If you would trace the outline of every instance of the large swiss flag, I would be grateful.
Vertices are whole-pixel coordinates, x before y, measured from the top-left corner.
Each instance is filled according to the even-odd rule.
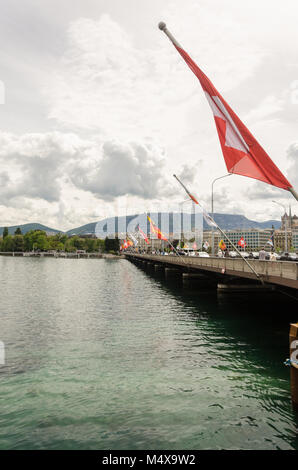
[[[290,190],[292,186],[246,127],[234,112],[216,89],[208,78],[182,48],[174,44],[176,48],[192,71],[196,75],[200,82],[213,113],[221,146],[228,172],[253,178],[283,189]]]

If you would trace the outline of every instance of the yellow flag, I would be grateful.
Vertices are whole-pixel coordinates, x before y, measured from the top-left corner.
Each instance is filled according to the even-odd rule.
[[[223,240],[220,240],[219,244],[219,248],[222,250],[225,250],[226,249],[226,245]]]

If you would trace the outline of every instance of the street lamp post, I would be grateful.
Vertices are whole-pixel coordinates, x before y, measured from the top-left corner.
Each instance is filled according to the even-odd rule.
[[[277,204],[283,208],[285,212],[285,251],[288,252],[288,245],[287,232],[287,228],[288,224],[287,219],[286,208],[283,204],[276,201],[271,201],[276,204]]]
[[[212,182],[211,191],[211,209],[212,217],[214,220],[214,183],[218,180],[225,178],[232,175],[232,173],[229,173],[220,177],[215,178]],[[212,225],[212,255],[216,254],[215,253],[214,240],[214,228]]]

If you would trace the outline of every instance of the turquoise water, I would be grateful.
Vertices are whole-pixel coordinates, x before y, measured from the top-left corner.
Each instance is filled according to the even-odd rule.
[[[297,321],[297,305],[269,294],[261,300],[256,296],[219,297],[213,292],[193,292],[150,276],[125,260],[84,260],[13,258],[0,257],[1,289],[0,338],[6,345],[6,365],[0,368],[0,449],[293,449],[297,449],[297,418],[292,412],[289,394],[289,372],[282,362],[288,355],[289,321]]]

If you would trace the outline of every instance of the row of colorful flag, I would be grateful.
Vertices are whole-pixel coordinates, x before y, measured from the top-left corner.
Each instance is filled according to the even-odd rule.
[[[138,235],[142,237],[147,244],[150,244],[149,240],[147,236],[141,229],[139,225],[137,225],[135,233],[130,233],[128,240],[125,239],[121,245],[120,250],[125,250],[131,247],[136,247],[138,244],[138,239],[136,238]],[[150,225],[151,233],[157,235],[157,238],[164,241],[169,242],[169,241],[166,237],[152,220],[148,215],[148,218]],[[177,250],[184,249],[190,249],[197,250],[198,248],[196,241],[191,244],[184,243],[182,240],[176,247]],[[237,245],[241,248],[246,248],[247,244],[243,236],[238,240]],[[221,239],[218,245],[221,250],[224,251],[228,248],[227,247],[223,239]],[[265,245],[269,244],[272,248],[274,245],[274,232],[268,240]],[[203,248],[207,251],[210,245],[206,240],[203,245]]]

